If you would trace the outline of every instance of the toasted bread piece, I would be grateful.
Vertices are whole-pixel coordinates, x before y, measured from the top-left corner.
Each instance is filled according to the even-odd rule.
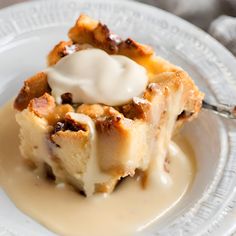
[[[123,41],[120,37],[110,32],[107,26],[99,22],[92,19],[85,15],[81,15],[74,25],[69,31],[68,35],[71,40],[75,43],[82,44],[89,44],[96,48],[104,49],[108,54],[118,54],[126,56],[133,59],[137,57],[148,57],[154,54],[153,49],[148,46],[140,44],[129,38]]]
[[[43,72],[39,72],[41,73],[38,73],[32,77],[28,79],[24,82],[24,85],[16,98],[14,104],[15,109],[20,110],[20,111],[26,108],[31,100],[31,99],[42,96],[45,92],[50,92],[50,88],[47,82],[47,75]]]
[[[15,107],[18,111],[17,120],[21,127],[21,152],[24,158],[31,161],[37,167],[45,169],[45,162],[50,168],[57,182],[68,182],[89,196],[96,192],[112,192],[121,178],[143,172],[147,178],[151,166],[156,165],[159,171],[165,171],[164,164],[167,147],[175,130],[185,123],[197,117],[201,107],[203,96],[187,73],[181,68],[161,58],[157,57],[149,46],[140,44],[131,39],[123,40],[118,36],[110,32],[107,26],[82,14],[68,33],[70,40],[66,42],[60,42],[48,55],[48,66],[56,64],[61,58],[77,51],[93,47],[102,49],[111,54],[118,54],[127,56],[146,68],[149,81],[146,89],[140,97],[134,97],[132,101],[122,106],[112,107],[100,104],[71,104],[70,93],[65,94],[62,98],[63,104],[56,104],[54,99],[51,95],[46,76],[43,72],[27,80],[15,101]],[[36,138],[33,142],[31,140],[34,134]]]

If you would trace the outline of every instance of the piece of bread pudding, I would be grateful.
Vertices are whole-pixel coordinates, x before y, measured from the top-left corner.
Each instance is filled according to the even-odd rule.
[[[93,48],[101,49],[110,55],[122,55],[131,59],[146,69],[148,76],[148,83],[142,94],[131,99],[125,104],[114,106],[109,106],[105,104],[83,104],[74,103],[70,91],[61,95],[61,102],[57,102],[52,95],[46,72],[41,72],[26,80],[23,87],[15,100],[14,106],[17,111],[16,119],[20,126],[20,150],[24,160],[32,166],[54,179],[57,183],[68,182],[88,196],[98,192],[109,193],[113,191],[118,181],[127,176],[134,176],[136,172],[148,179],[148,174],[154,164],[158,168],[154,171],[164,171],[165,158],[168,146],[174,131],[184,123],[196,118],[201,108],[203,96],[187,73],[182,69],[155,55],[150,47],[140,44],[129,38],[125,40],[114,34],[103,24],[82,14],[68,33],[70,40],[66,42],[61,42],[48,54],[48,65],[52,67],[62,59],[78,51]]]

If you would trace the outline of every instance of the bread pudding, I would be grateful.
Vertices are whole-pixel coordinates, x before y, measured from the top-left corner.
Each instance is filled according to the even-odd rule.
[[[25,162],[39,173],[52,179],[57,183],[69,183],[88,197],[96,193],[111,193],[120,180],[128,176],[141,175],[143,186],[156,177],[155,173],[159,172],[168,173],[165,161],[168,145],[174,133],[186,122],[196,118],[201,108],[203,95],[198,89],[189,75],[181,68],[155,55],[151,47],[141,44],[129,38],[125,40],[114,34],[103,24],[82,14],[69,31],[69,40],[58,43],[48,55],[48,68],[27,79],[15,100],[14,106],[17,111],[16,119],[20,127],[20,150]],[[82,78],[79,83],[77,78]]]

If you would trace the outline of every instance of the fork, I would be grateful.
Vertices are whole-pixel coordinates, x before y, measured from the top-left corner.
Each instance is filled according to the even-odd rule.
[[[221,104],[214,104],[214,105],[207,102],[208,101],[203,100],[202,107],[208,110],[210,110],[219,115],[226,118],[231,119],[236,119],[236,107],[235,105]]]

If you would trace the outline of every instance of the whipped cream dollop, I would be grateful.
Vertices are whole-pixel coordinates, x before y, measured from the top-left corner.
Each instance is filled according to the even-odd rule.
[[[76,103],[85,103],[90,104],[99,103],[112,106],[122,105],[130,101],[133,97],[141,95],[145,89],[148,81],[148,77],[145,68],[138,64],[134,61],[125,56],[117,55],[110,55],[102,50],[94,48],[78,51],[61,59],[58,63],[53,66],[48,68],[46,71],[48,78],[48,82],[52,90],[52,94],[58,103],[61,103],[61,95],[65,93],[71,93],[73,102]]]

